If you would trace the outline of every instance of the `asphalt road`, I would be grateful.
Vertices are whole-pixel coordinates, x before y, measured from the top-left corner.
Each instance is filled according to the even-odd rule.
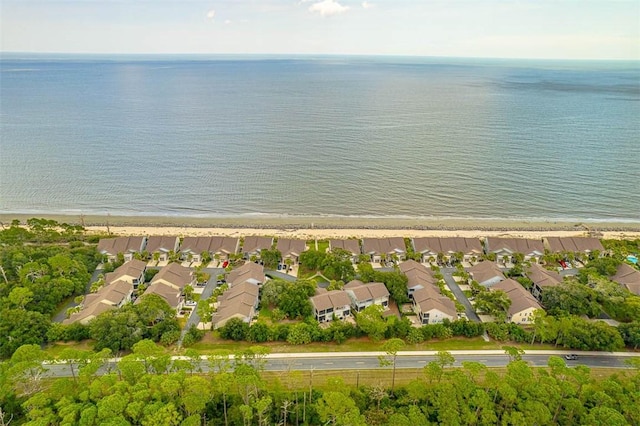
[[[214,290],[217,286],[217,277],[225,272],[224,268],[204,268],[203,272],[210,274],[210,278],[207,283],[201,295],[201,300],[209,298],[212,294]],[[196,311],[196,305],[190,306],[193,308],[185,326],[182,331],[178,342],[178,346],[180,346],[184,337],[186,333],[192,325],[198,325],[200,321],[200,317]]]
[[[441,272],[448,286],[456,298],[465,308],[465,312],[468,319],[475,322],[480,322],[480,319],[473,308],[468,299],[453,278],[452,274],[455,270],[455,268],[442,268]]]
[[[265,360],[265,371],[282,371],[361,370],[380,369],[379,357],[380,353],[369,353],[349,353],[344,355],[340,353],[314,354],[310,353],[296,354],[269,354]],[[579,353],[579,360],[565,361],[569,367],[582,365],[593,368],[632,368],[625,364],[625,360],[632,356],[638,356],[638,354],[622,353],[598,353],[590,352],[583,354]],[[462,367],[462,362],[469,361],[479,362],[489,367],[504,367],[510,362],[509,357],[500,351],[468,351],[464,353],[451,352],[455,359],[454,367]],[[424,367],[427,363],[436,359],[435,355],[425,355],[399,354],[396,363],[396,368],[403,369],[414,369]],[[523,355],[522,359],[535,367],[547,366],[550,355],[561,356],[569,351],[533,351],[528,354]],[[70,365],[62,364],[51,364],[45,366],[49,377],[71,377]],[[116,369],[116,361],[109,361],[97,374],[105,374]],[[211,371],[209,363],[203,359],[200,364],[201,369],[204,373]]]

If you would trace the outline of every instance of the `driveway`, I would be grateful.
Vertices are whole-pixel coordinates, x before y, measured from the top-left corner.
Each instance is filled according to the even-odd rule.
[[[76,296],[70,298],[66,305],[52,318],[52,322],[63,322],[66,318],[66,313],[68,309],[79,305],[74,300]],[[90,280],[85,288],[84,295],[89,294],[91,286],[94,282],[98,281],[99,275],[103,273],[102,263],[100,264],[93,273]]]
[[[202,299],[200,300],[210,298],[214,290],[217,286],[217,277],[225,272],[224,268],[204,268],[203,272],[210,274],[210,278],[207,282],[203,291],[200,297]],[[186,333],[192,325],[197,326],[200,322],[200,318],[196,310],[196,305],[194,305],[190,315],[178,341],[178,347],[180,347],[183,339]]]
[[[481,322],[478,316],[466,296],[455,281],[452,276],[452,272],[455,272],[455,268],[442,268],[441,272],[444,277],[445,281],[455,296],[458,301],[465,307],[465,312],[468,319],[477,322]]]

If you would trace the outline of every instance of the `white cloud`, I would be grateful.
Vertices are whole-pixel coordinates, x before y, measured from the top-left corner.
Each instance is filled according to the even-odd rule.
[[[313,4],[309,7],[309,11],[314,13],[318,13],[323,16],[328,16],[345,13],[350,7],[342,5],[336,1],[332,0],[324,0]]]
[[[228,19],[224,21],[224,24],[228,25],[232,23],[232,21]]]
[[[207,14],[207,18],[211,20],[214,18],[216,13],[215,10],[209,10]]]
[[[367,1],[363,1],[361,4],[363,9],[369,9],[373,7],[374,5],[371,3]]]

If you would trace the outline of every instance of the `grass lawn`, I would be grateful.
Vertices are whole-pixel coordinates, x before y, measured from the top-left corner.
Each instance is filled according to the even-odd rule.
[[[322,252],[326,252],[328,250],[329,246],[329,241],[327,240],[318,240],[317,245],[318,243],[318,251]]]
[[[374,342],[367,338],[351,339],[341,345],[331,342],[314,342],[299,346],[287,344],[286,342],[267,342],[258,344],[246,342],[237,342],[220,339],[217,333],[207,332],[204,339],[192,347],[204,354],[212,353],[220,350],[239,351],[257,345],[268,347],[272,353],[351,352],[370,352],[381,351],[384,341]],[[428,350],[485,350],[490,349],[497,350],[502,348],[501,342],[485,342],[482,337],[469,339],[465,338],[453,338],[441,341],[435,340],[414,345],[406,345],[403,350],[409,351]]]
[[[57,342],[51,343],[44,347],[44,351],[47,357],[53,358],[57,358],[64,349],[71,348],[81,350],[92,351],[95,343],[93,340],[90,339],[79,342],[72,341],[66,342]]]

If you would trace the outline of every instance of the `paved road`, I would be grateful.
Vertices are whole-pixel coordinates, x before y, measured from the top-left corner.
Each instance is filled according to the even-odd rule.
[[[217,277],[225,272],[224,268],[204,268],[203,272],[210,274],[210,278],[207,283],[201,295],[201,299],[206,299],[210,297],[217,286]],[[180,347],[183,339],[186,333],[192,325],[198,325],[200,321],[200,317],[196,311],[196,306],[194,305],[190,315],[178,341],[177,345]]]
[[[297,277],[292,276],[288,274],[278,271],[265,269],[265,275],[269,276],[273,278],[277,278],[292,282],[296,281]]]
[[[79,305],[74,301],[75,297],[72,297],[69,301],[52,319],[53,322],[63,322],[66,318],[66,313],[68,309]],[[90,280],[87,284],[85,288],[85,294],[88,294],[90,291],[91,285],[98,280],[98,276],[104,272],[100,264],[98,267],[93,273]]]
[[[290,354],[270,354],[266,356],[265,365],[265,370],[272,371],[367,370],[380,368],[379,359],[381,352],[365,352],[361,353],[312,353]],[[579,365],[591,367],[622,368],[632,368],[625,364],[625,360],[631,357],[638,357],[637,353],[579,352],[579,360],[565,361],[568,366],[573,367]],[[509,363],[509,359],[501,350],[485,350],[483,351],[449,351],[455,358],[454,368],[462,366],[462,362],[469,361],[479,362],[489,367],[504,367]],[[422,352],[399,352],[395,368],[406,369],[423,368],[427,363],[436,359],[435,351],[426,351]],[[533,366],[547,366],[550,355],[561,356],[571,351],[530,351],[521,358]],[[48,376],[55,377],[71,377],[70,367],[65,364],[52,364],[46,366]],[[116,360],[111,360],[97,374],[103,374],[116,370]],[[200,365],[203,372],[211,371],[209,363],[203,360]]]
[[[444,277],[445,281],[453,293],[456,298],[465,308],[465,312],[468,319],[476,322],[480,322],[480,319],[473,308],[468,299],[453,278],[452,274],[455,270],[455,268],[442,268],[441,272]]]

